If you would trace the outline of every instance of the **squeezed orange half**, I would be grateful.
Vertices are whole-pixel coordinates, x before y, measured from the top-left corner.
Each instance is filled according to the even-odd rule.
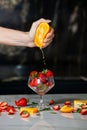
[[[50,27],[48,23],[44,22],[40,23],[36,30],[35,37],[34,38],[34,42],[37,47],[42,48],[42,47],[44,43],[44,39],[49,31],[50,31]]]

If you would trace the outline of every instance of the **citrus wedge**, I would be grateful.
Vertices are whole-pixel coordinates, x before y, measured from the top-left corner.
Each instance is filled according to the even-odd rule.
[[[28,108],[30,107],[21,107],[20,110],[20,112],[25,111],[29,112],[30,114],[34,114],[39,112],[38,108],[34,107],[36,108],[30,108],[32,107]]]
[[[70,113],[74,111],[74,108],[72,106],[64,105],[65,106],[61,107],[60,112],[66,113]]]
[[[34,42],[37,47],[42,48],[42,47],[44,43],[44,39],[49,31],[50,31],[50,27],[48,23],[44,22],[40,23],[36,30],[35,37],[34,38]]]
[[[87,105],[87,100],[74,100],[74,107],[76,108],[80,108],[82,104],[83,105]]]

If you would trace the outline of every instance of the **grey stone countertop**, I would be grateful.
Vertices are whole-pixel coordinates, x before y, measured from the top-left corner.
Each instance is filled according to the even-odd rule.
[[[38,115],[34,116],[30,116],[29,118],[25,119],[21,118],[19,114],[19,111],[16,111],[18,112],[14,115],[9,115],[5,112],[1,112],[0,115],[0,130],[33,130],[66,130],[87,130],[87,115],[82,115],[79,113],[62,113],[58,111],[57,112],[49,111],[41,111]],[[54,99],[57,104],[63,105],[64,101],[69,100],[73,102],[73,100],[78,99],[87,99],[87,94],[46,94],[44,97],[44,101],[47,102],[49,102],[50,99]],[[14,105],[15,107],[14,101],[20,99],[22,97],[29,98],[30,102],[39,102],[40,97],[38,95],[34,94],[30,94],[26,95],[27,94],[23,95],[0,95],[0,101],[7,101],[10,105]]]

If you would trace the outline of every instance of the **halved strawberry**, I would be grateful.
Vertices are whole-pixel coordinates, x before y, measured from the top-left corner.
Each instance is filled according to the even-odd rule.
[[[84,105],[80,108],[84,109],[87,109],[87,105]]]
[[[60,105],[54,105],[56,106],[52,106],[52,109],[56,111],[60,109]]]
[[[9,103],[3,101],[1,102],[0,103],[0,107],[7,106],[8,104]]]
[[[8,103],[3,101],[1,102],[0,103],[0,109],[3,111],[7,108],[8,104]]]
[[[52,99],[51,99],[48,104],[51,105],[52,105],[56,102]]]
[[[64,105],[71,105],[71,101],[66,101],[65,100]]]
[[[87,109],[81,109],[80,113],[83,115],[87,115]]]
[[[21,112],[20,115],[22,118],[28,118],[30,116],[29,112],[24,110],[24,111]]]
[[[0,108],[0,112],[2,112],[3,111],[1,107]]]
[[[6,109],[6,110],[8,113],[9,114],[15,114],[16,110],[15,110],[14,106],[10,106],[10,104]]]

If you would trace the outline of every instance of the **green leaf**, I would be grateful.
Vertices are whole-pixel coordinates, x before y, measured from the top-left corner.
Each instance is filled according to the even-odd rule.
[[[81,109],[79,108],[78,107],[77,112],[80,113]]]
[[[48,111],[52,109],[49,107],[47,108],[45,108],[39,111]]]
[[[33,102],[32,101],[32,105],[35,105],[39,103]]]
[[[27,98],[27,102],[28,104],[30,100],[28,99],[30,98]]]

